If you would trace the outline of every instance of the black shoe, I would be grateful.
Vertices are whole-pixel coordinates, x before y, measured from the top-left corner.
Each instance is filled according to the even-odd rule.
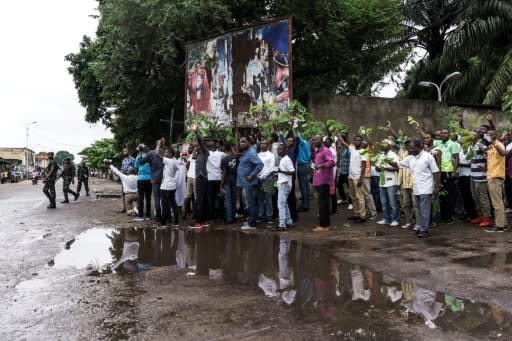
[[[119,211],[117,212],[119,213],[126,213],[126,210],[124,209]]]
[[[358,216],[354,216],[356,215],[348,217],[348,221],[349,220],[355,221],[361,218]]]
[[[65,200],[60,203],[62,203],[66,204],[69,203],[69,200]]]
[[[286,224],[286,228],[284,229],[289,229],[294,227],[294,226],[293,222],[292,224]]]
[[[75,201],[77,201],[79,197],[78,193],[77,195],[76,193],[74,200]]]
[[[86,195],[88,198],[90,196],[89,192],[87,192]]]
[[[428,235],[428,231],[420,231],[417,233],[417,237],[420,238],[427,237]]]
[[[358,218],[358,219],[353,221],[354,223],[363,224],[361,223],[366,223],[366,219],[362,218]]]
[[[47,209],[55,209],[56,207],[56,205],[55,204],[51,204],[47,206]]]

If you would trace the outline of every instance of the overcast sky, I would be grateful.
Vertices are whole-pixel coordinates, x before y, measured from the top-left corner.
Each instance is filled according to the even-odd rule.
[[[66,150],[75,154],[96,140],[112,135],[101,124],[91,125],[84,121],[85,110],[79,103],[72,78],[67,71],[68,64],[64,60],[64,56],[72,52],[77,52],[84,34],[94,36],[98,21],[88,16],[95,13],[96,0],[18,0],[16,1],[3,1],[0,13],[0,41],[2,45],[0,57],[0,147],[24,147],[26,142],[26,125],[34,120],[38,123],[29,126],[29,147],[37,151],[51,151]]]

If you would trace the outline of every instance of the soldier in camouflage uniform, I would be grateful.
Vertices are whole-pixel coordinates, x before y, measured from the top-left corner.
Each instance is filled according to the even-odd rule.
[[[85,161],[82,161],[78,167],[77,170],[77,177],[78,181],[77,188],[77,194],[80,195],[82,184],[83,183],[86,192],[86,196],[89,196],[89,189],[88,184],[89,170],[87,166],[86,165]]]
[[[76,174],[75,166],[71,163],[71,161],[69,157],[68,157],[64,159],[63,168],[63,172],[62,170],[61,176],[63,179],[63,191],[65,200],[60,203],[69,203],[68,197],[68,193],[70,193],[75,196],[74,197],[75,202],[78,199],[79,195],[70,189],[70,184],[73,183],[74,185],[74,178]]]
[[[45,170],[45,177],[43,181],[44,185],[43,191],[50,201],[50,205],[46,207],[50,209],[56,208],[56,198],[55,183],[57,179],[57,173],[59,169],[58,165],[54,159],[54,152],[50,152],[47,154],[49,162],[47,167]]]

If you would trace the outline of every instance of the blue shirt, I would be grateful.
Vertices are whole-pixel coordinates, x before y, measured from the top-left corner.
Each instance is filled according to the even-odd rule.
[[[131,156],[126,156],[122,161],[121,170],[123,174],[128,174],[128,170],[130,167],[134,167],[134,158]]]
[[[295,144],[293,149],[292,150],[288,149],[287,154],[289,156],[293,163],[295,165],[297,161],[297,152],[298,138],[296,137],[293,139],[295,140]],[[280,132],[279,135],[280,140],[283,145],[287,146],[286,139],[284,135]]]
[[[297,162],[299,165],[303,164],[307,164],[309,165],[311,161],[311,147],[308,141],[302,138],[299,133],[296,133],[296,144],[298,141],[298,145]]]
[[[244,187],[248,186],[257,185],[258,181],[257,176],[261,171],[263,167],[263,163],[256,152],[253,148],[248,148],[241,156],[237,170],[237,181],[236,183],[237,187]],[[248,182],[245,177],[250,175],[253,178]]]
[[[151,180],[150,164],[148,163],[140,163],[139,161],[143,154],[140,154],[135,160],[135,169],[137,170],[138,180]]]
[[[145,154],[141,157],[140,162],[145,163],[150,163],[151,179],[152,183],[161,183],[163,176],[163,162],[161,158],[157,156],[155,150],[151,150]],[[164,155],[164,150],[165,149],[161,148],[160,155]]]

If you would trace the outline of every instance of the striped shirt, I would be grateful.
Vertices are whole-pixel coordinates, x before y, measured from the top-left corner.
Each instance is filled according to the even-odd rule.
[[[470,177],[471,175],[471,180],[477,182],[486,182],[487,180],[487,158],[486,154],[479,150],[476,150],[474,158],[471,161],[471,170]],[[480,171],[476,170],[480,167],[484,167],[486,171]]]
[[[350,152],[349,148],[343,148],[342,152],[341,153],[341,159],[340,174],[347,175],[349,174],[350,160]]]

